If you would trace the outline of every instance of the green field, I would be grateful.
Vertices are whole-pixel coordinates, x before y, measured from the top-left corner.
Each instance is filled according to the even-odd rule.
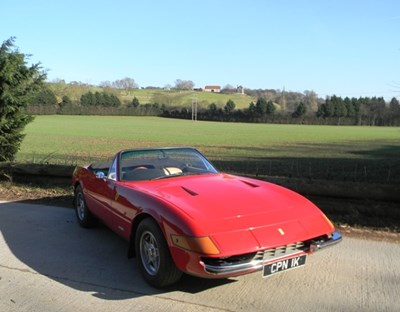
[[[400,183],[400,128],[380,127],[311,126],[293,125],[227,123],[180,120],[152,117],[137,117],[65,116],[55,116],[38,116],[25,129],[26,136],[17,157],[17,161],[26,162],[68,164],[80,164],[99,159],[110,158],[118,150],[137,147],[176,146],[187,145],[196,147],[213,161],[219,169],[247,174],[304,177],[315,179],[385,183]]]

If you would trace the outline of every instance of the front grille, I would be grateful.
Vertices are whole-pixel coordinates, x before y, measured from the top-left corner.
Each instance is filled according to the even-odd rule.
[[[272,260],[278,258],[284,257],[293,254],[305,251],[308,248],[304,242],[298,242],[294,243],[270,249],[264,251],[264,255],[263,260],[266,261]]]

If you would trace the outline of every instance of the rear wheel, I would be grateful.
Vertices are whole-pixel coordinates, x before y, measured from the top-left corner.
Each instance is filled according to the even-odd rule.
[[[176,267],[172,259],[166,242],[163,234],[157,223],[151,219],[148,218],[143,220],[139,225],[136,234],[135,244],[138,266],[145,280],[153,286],[160,288],[170,285],[178,281],[181,277],[183,273],[178,269]]]
[[[78,222],[81,226],[85,228],[89,228],[95,225],[96,218],[95,220],[95,218],[88,208],[85,201],[83,191],[81,186],[80,185],[76,187],[74,197],[74,202],[75,210]]]

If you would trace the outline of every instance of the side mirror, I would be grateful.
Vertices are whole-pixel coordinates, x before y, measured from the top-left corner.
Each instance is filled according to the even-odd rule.
[[[99,171],[97,172],[96,173],[96,178],[101,179],[106,179],[106,175],[103,173],[105,172]]]

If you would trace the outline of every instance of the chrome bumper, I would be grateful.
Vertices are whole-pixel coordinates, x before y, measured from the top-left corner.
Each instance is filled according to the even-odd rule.
[[[342,240],[342,235],[338,232],[333,232],[328,240],[323,240],[313,241],[310,246],[309,252],[312,252],[317,251],[324,248],[334,245],[338,243]]]
[[[208,264],[202,261],[202,263],[206,272],[215,275],[239,275],[257,271],[262,269],[265,262],[264,255],[267,251],[261,251],[256,253],[253,259],[246,263],[232,264],[216,265]],[[342,235],[337,232],[333,232],[329,238],[327,239],[310,240],[308,245],[302,250],[295,251],[291,253],[283,255],[274,259],[268,259],[268,262],[272,262],[277,259],[284,258],[301,254],[311,253],[339,243],[342,239]]]

